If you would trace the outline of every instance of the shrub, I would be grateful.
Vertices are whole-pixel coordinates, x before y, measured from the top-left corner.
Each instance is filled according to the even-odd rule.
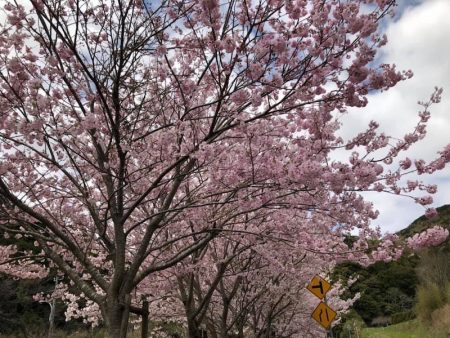
[[[409,310],[407,311],[396,313],[391,316],[391,320],[392,324],[396,324],[414,319],[415,318],[415,314],[413,310]]]
[[[442,290],[435,284],[430,283],[428,284],[419,286],[417,290],[417,302],[415,307],[415,311],[418,317],[422,322],[427,324],[431,324],[432,313],[436,310],[443,306],[446,302],[445,297],[443,297]]]
[[[442,307],[434,311],[433,312],[431,317],[433,330],[435,330],[437,334],[438,333],[443,335],[446,334],[450,335],[450,302]]]
[[[417,268],[417,274],[420,281],[422,285],[434,284],[438,286],[441,290],[445,289],[447,284],[450,280],[450,253],[442,251],[438,248],[432,248],[423,251],[420,255],[420,262]]]
[[[364,320],[354,311],[350,311],[350,312],[346,319],[344,323],[342,324],[341,329],[339,332],[339,337],[343,338],[360,337],[361,337],[362,331],[363,328],[366,327]]]

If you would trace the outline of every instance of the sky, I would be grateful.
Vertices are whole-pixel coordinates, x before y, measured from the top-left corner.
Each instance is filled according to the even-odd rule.
[[[417,113],[420,108],[416,101],[427,101],[435,86],[442,87],[444,91],[441,103],[432,107],[427,136],[424,140],[414,146],[404,154],[412,158],[421,158],[428,160],[435,158],[437,152],[450,142],[450,0],[400,0],[395,19],[388,19],[384,25],[389,43],[382,50],[379,61],[383,63],[395,63],[400,71],[410,69],[414,72],[414,77],[385,92],[372,94],[368,97],[369,103],[366,108],[351,111],[343,120],[343,134],[354,134],[354,130],[364,130],[371,119],[380,122],[380,129],[390,135],[400,137],[412,129],[417,122]],[[380,215],[373,225],[379,225],[383,232],[395,232],[407,226],[413,221],[424,214],[425,209],[408,198],[368,192],[365,197],[373,202]],[[438,191],[434,196],[433,208],[450,203],[450,166],[444,169],[433,176],[420,176],[424,183],[438,184]]]

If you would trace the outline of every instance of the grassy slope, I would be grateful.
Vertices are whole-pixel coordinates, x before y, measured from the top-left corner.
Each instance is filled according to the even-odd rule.
[[[399,324],[393,325],[387,327],[377,328],[364,328],[362,334],[362,338],[446,338],[450,337],[450,334],[434,334],[424,327],[420,325],[416,319],[412,321],[404,322]]]

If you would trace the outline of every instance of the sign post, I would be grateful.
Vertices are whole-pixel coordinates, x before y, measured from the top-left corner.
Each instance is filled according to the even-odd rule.
[[[306,288],[322,301],[320,302],[312,313],[311,316],[317,323],[327,330],[327,337],[333,338],[333,336],[331,328],[331,324],[337,315],[336,311],[327,305],[326,293],[331,289],[331,284],[326,280],[317,275],[313,277],[313,278]]]

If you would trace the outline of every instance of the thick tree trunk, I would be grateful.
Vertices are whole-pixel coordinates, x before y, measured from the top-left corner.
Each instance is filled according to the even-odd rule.
[[[188,328],[189,338],[208,338],[207,332],[199,327],[194,321],[190,320],[188,320]]]
[[[106,312],[104,316],[106,329],[107,329],[108,338],[126,338],[127,334],[129,315],[129,307],[123,305],[116,301],[106,307]]]

